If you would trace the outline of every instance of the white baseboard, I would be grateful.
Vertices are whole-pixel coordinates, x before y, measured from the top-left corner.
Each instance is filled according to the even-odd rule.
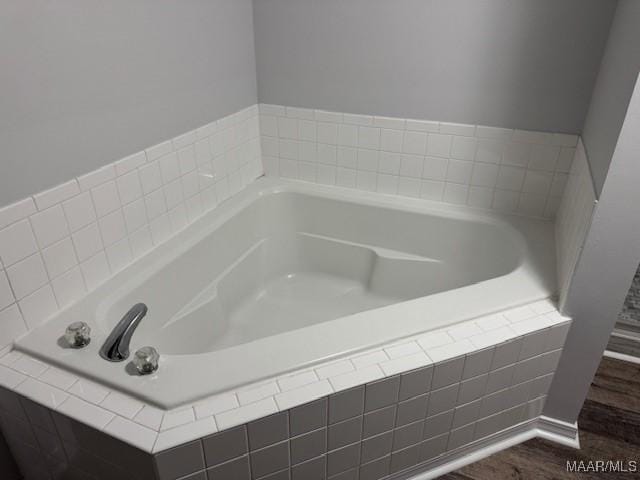
[[[635,356],[629,355],[608,350],[605,350],[602,356],[615,359],[632,363],[636,364],[640,364],[640,358]]]
[[[430,480],[446,474],[518,444],[537,437],[552,441],[573,448],[579,448],[579,441],[577,424],[571,424],[547,417],[541,416],[509,428],[444,454],[434,459],[412,468],[389,476],[387,480]]]

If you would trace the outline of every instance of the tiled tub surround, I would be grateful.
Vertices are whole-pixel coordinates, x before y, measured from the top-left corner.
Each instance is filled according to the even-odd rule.
[[[370,352],[215,397],[186,408],[165,412],[13,351],[0,359],[0,415],[9,444],[28,478],[64,478],[61,472],[74,472],[76,478],[96,478],[179,479],[282,479],[349,478],[375,479],[416,467],[426,469],[441,466],[493,441],[495,432],[506,430],[535,433],[544,402],[570,323],[556,312],[552,302],[542,301],[420,336]]]
[[[548,218],[555,216],[570,170],[578,138],[574,135],[517,130],[484,126],[352,114],[260,104],[260,127],[263,161],[266,174],[352,188],[473,206]]]
[[[56,187],[0,209],[0,351],[5,351],[14,339],[73,302],[154,247],[162,243],[219,203],[241,190],[262,173],[259,142],[257,106],[253,106],[130,156]]]
[[[560,304],[564,301],[576,265],[583,247],[586,235],[589,228],[596,203],[596,197],[594,187],[584,146],[581,140],[578,145],[569,176],[567,184],[558,212],[555,224],[556,250]]]

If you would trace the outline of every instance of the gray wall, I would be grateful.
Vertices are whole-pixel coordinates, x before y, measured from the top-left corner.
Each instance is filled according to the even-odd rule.
[[[254,0],[254,11],[259,101],[263,102],[361,113],[423,118],[552,131],[579,132],[582,127],[616,2],[610,0]]]
[[[601,192],[610,163],[640,67],[640,0],[619,0],[607,45],[584,126],[583,140],[590,164],[597,194]]]
[[[0,206],[55,185],[129,154],[252,104],[256,102],[256,82],[251,0],[108,0],[69,0],[52,2],[48,0],[0,0],[0,190]]]

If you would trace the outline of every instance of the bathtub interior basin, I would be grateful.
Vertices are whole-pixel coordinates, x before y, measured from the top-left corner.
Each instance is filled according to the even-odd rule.
[[[16,347],[167,408],[233,387],[484,314],[547,297],[555,292],[555,266],[552,222],[543,221],[356,192],[262,179],[129,267],[90,294],[19,341]],[[144,378],[129,374],[126,365],[106,362],[96,353],[107,335],[129,308],[140,301],[150,309],[133,336],[131,348],[154,345],[162,354],[161,368],[155,376]],[[64,349],[55,341],[69,322],[84,319],[94,328],[94,341],[83,351]]]

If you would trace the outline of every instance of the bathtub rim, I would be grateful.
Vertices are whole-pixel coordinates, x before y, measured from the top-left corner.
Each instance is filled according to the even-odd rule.
[[[555,293],[555,257],[551,221],[417,199],[394,197],[369,192],[262,177],[243,191],[202,216],[191,225],[128,266],[74,304],[49,319],[16,342],[17,349],[115,389],[123,391],[161,408],[175,408],[215,394],[253,384],[293,371],[332,361],[362,351],[503,310],[550,297]],[[237,212],[262,196],[285,192],[327,196],[334,199],[418,213],[497,224],[518,234],[530,253],[514,271],[505,275],[467,286],[350,315],[297,330],[289,331],[213,352],[184,355],[163,355],[158,374],[147,377],[132,376],[125,372],[126,364],[110,364],[99,357],[97,351],[109,332],[94,321],[89,322],[94,329],[92,342],[87,348],[77,351],[62,351],[58,345],[48,339],[59,337],[67,324],[78,319],[78,305],[90,306],[105,303],[98,298],[112,295],[132,284],[142,281],[210,234]],[[381,332],[393,315],[403,316],[393,336]],[[422,317],[428,310],[434,316],[448,314],[447,321],[425,325]],[[459,308],[461,292],[483,306],[479,308]],[[534,263],[541,268],[545,287],[532,277],[531,272]],[[510,291],[503,295],[513,301],[488,301],[493,293]],[[344,330],[363,334],[367,337],[356,342]],[[294,349],[284,355],[277,352],[282,342]],[[261,360],[260,352],[275,352],[268,363]],[[331,339],[333,346],[329,347],[317,339]],[[202,379],[213,378],[217,386],[213,387]],[[438,307],[432,305],[435,297],[444,303]],[[305,343],[305,337],[311,337],[312,343]],[[142,346],[132,342],[132,349]],[[244,372],[246,379],[237,380]]]

